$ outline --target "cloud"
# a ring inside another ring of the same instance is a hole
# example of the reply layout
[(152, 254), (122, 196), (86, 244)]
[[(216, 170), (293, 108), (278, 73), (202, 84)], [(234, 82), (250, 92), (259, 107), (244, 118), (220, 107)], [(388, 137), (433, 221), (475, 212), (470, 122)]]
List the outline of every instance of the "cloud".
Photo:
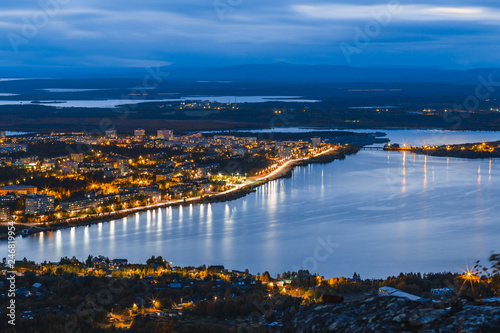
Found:
[(118, 57), (97, 56), (95, 57), (86, 58), (85, 61), (88, 63), (98, 63), (104, 66), (123, 67), (135, 67), (152, 68), (165, 66), (172, 65), (172, 63), (167, 61), (163, 61), (146, 59), (133, 59)]
[[(390, 19), (359, 58), (374, 56), (372, 61), (384, 62), (383, 52), (391, 52), (408, 61), (421, 58), (426, 49), (439, 49), (449, 58), (458, 58), (456, 64), (476, 62), (492, 64), (491, 59), (499, 32), (500, 3), (490, 0), (444, 0), (437, 2), (413, 4), (401, 0), (401, 6), (389, 5), (399, 0), (364, 0), (317, 2), (298, 0), (254, 1), (203, 0), (145, 0), (140, 2), (127, 0), (119, 1), (85, 0), (41, 0), (36, 2), (19, 2), (3, 3), (0, 13), (0, 48), (3, 65), (24, 63), (28, 64), (67, 65), (73, 64), (131, 66), (150, 61), (202, 65), (235, 63), (272, 62), (277, 59), (300, 63), (330, 62), (344, 64), (338, 47), (340, 43), (352, 41), (356, 29), (361, 29), (378, 14), (389, 11)], [(8, 37), (14, 34), (24, 39), (16, 53)], [(25, 31), (30, 25), (37, 32), (27, 37)], [(463, 48), (477, 51), (477, 56), (463, 52)], [(213, 5), (223, 3), (223, 14)], [(44, 9), (50, 3), (58, 5), (51, 10)], [(437, 52), (432, 58), (437, 61)]]
[(448, 20), (455, 21), (475, 21), (484, 23), (485, 20), (495, 24), (499, 24), (500, 10), (496, 8), (478, 7), (447, 7), (427, 5), (406, 5), (402, 4), (398, 1), (391, 1), (385, 4), (367, 5), (322, 4), (318, 5), (291, 5), (292, 9), (299, 14), (314, 18), (336, 20), (368, 20), (372, 19), (381, 13), (389, 13), (391, 17), (391, 21), (421, 21), (419, 22)]

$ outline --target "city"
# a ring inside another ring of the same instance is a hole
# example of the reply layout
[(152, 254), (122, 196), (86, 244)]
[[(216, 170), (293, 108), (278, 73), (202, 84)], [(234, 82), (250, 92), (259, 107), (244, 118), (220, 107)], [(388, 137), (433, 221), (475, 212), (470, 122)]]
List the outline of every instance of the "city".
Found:
[[(153, 136), (146, 136), (144, 129), (136, 129), (132, 135), (117, 135), (117, 130), (107, 130), (104, 137), (93, 137), (79, 133), (51, 133), (47, 135), (32, 135), (3, 138), (0, 146), (3, 150), (0, 159), (2, 166), (0, 189), (0, 217), (4, 220), (36, 224), (43, 222), (49, 224), (60, 221), (71, 222), (86, 221), (105, 216), (117, 216), (141, 209), (205, 198), (209, 200), (214, 197), (240, 190), (279, 174), (283, 169), (297, 161), (332, 153), (340, 154), (348, 149), (343, 146), (321, 142), (321, 138), (315, 137), (307, 141), (279, 141), (259, 140), (255, 137), (238, 137), (222, 135), (205, 136), (201, 133), (179, 136), (174, 136), (173, 131), (161, 129)], [(34, 147), (35, 152), (43, 152), (44, 156), (32, 155), (29, 147)], [(16, 158), (15, 154), (26, 156)]]
[(344, 333), (387, 332), (500, 333), (500, 114), (499, 1), (487, 0), (357, 0), (303, 1), (181, 0), (103, 1), (38, 0), (1, 2), (0, 13), (0, 333)]

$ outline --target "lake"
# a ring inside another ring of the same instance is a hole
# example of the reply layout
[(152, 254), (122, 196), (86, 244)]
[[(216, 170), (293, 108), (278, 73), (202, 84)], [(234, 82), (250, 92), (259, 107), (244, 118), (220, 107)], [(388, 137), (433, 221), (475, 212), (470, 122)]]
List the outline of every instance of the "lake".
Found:
[[(163, 103), (187, 101), (197, 100), (198, 101), (206, 101), (222, 103), (253, 103), (276, 102), (285, 102), (310, 103), (319, 102), (319, 100), (300, 99), (298, 96), (189, 96), (176, 99), (139, 99), (132, 96), (130, 98), (118, 99), (83, 100), (66, 100), (44, 99), (34, 103), (30, 100), (4, 100), (0, 99), (0, 106), (5, 105), (38, 105), (51, 106), (61, 108), (115, 108), (122, 105), (131, 105), (143, 103)], [(65, 92), (72, 91), (83, 91), (83, 89), (64, 89)], [(2, 93), (0, 96), (14, 96), (11, 94), (6, 94)], [(85, 89), (86, 92), (94, 89)], [(56, 89), (50, 89), (53, 91)]]
[[(497, 203), (500, 192), (500, 160), (472, 160), (431, 157), (399, 152), (361, 151), (343, 160), (325, 164), (314, 164), (295, 168), (291, 178), (275, 180), (257, 188), (256, 192), (234, 201), (208, 204), (197, 204), (151, 210), (113, 221), (17, 238), (17, 257), (38, 261), (59, 260), (61, 256), (75, 256), (83, 261), (89, 254), (128, 259), (132, 262), (144, 262), (153, 255), (160, 255), (177, 265), (223, 264), (230, 269), (243, 270), (247, 268), (254, 273), (268, 271), (273, 275), (288, 270), (308, 269), (326, 276), (352, 276), (355, 271), (363, 278), (385, 277), (403, 272), (423, 272), (459, 271), (473, 265), (477, 258), (485, 261), (492, 251), (500, 251), (500, 207)], [(436, 144), (498, 140), (500, 132), (466, 132), (386, 130), (391, 141), (411, 145), (421, 141)]]

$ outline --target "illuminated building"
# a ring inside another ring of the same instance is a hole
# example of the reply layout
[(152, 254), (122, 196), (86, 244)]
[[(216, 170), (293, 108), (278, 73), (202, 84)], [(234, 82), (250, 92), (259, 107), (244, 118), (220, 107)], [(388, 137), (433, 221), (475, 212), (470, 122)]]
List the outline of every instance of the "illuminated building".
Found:
[(83, 162), (83, 153), (76, 153), (74, 154), (70, 154), (70, 159), (76, 162), (81, 163)]
[(30, 195), (26, 197), (25, 206), (25, 213), (28, 215), (34, 215), (43, 214), (54, 211), (54, 197), (50, 196), (42, 195)]
[(62, 162), (61, 167), (62, 173), (75, 173), (78, 169), (78, 162), (71, 160), (70, 161), (66, 161)]
[(311, 138), (312, 144), (315, 147), (319, 147), (321, 144), (321, 138), (319, 137), (313, 137), (315, 138)]
[(138, 129), (134, 130), (134, 136), (137, 137), (144, 137), (145, 135), (145, 130), (141, 128), (142, 129)]
[(10, 208), (5, 206), (1, 207), (0, 208), (0, 220), (7, 220), (10, 216)]
[(115, 139), (117, 138), (117, 134), (116, 130), (106, 130), (105, 132), (106, 138), (111, 139)]
[(174, 136), (172, 130), (171, 130), (162, 129), (157, 131), (157, 138), (159, 139), (172, 140)]
[(19, 195), (23, 195), (36, 194), (37, 192), (37, 187), (31, 186), (10, 185), (0, 188), (0, 195), (6, 195), (10, 193), (11, 193)]
[(26, 144), (12, 144), (2, 143), (4, 144), (0, 144), (0, 153), (3, 154), (8, 153), (23, 152), (27, 152), (28, 150), (28, 145)]

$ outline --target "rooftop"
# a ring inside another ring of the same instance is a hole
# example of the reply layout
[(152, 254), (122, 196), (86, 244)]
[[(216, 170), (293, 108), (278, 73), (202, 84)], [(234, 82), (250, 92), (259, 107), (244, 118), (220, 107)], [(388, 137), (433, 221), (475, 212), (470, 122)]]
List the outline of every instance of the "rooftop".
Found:
[(23, 190), (32, 189), (36, 189), (36, 187), (34, 186), (15, 185), (8, 185), (3, 187), (2, 186), (1, 190)]

